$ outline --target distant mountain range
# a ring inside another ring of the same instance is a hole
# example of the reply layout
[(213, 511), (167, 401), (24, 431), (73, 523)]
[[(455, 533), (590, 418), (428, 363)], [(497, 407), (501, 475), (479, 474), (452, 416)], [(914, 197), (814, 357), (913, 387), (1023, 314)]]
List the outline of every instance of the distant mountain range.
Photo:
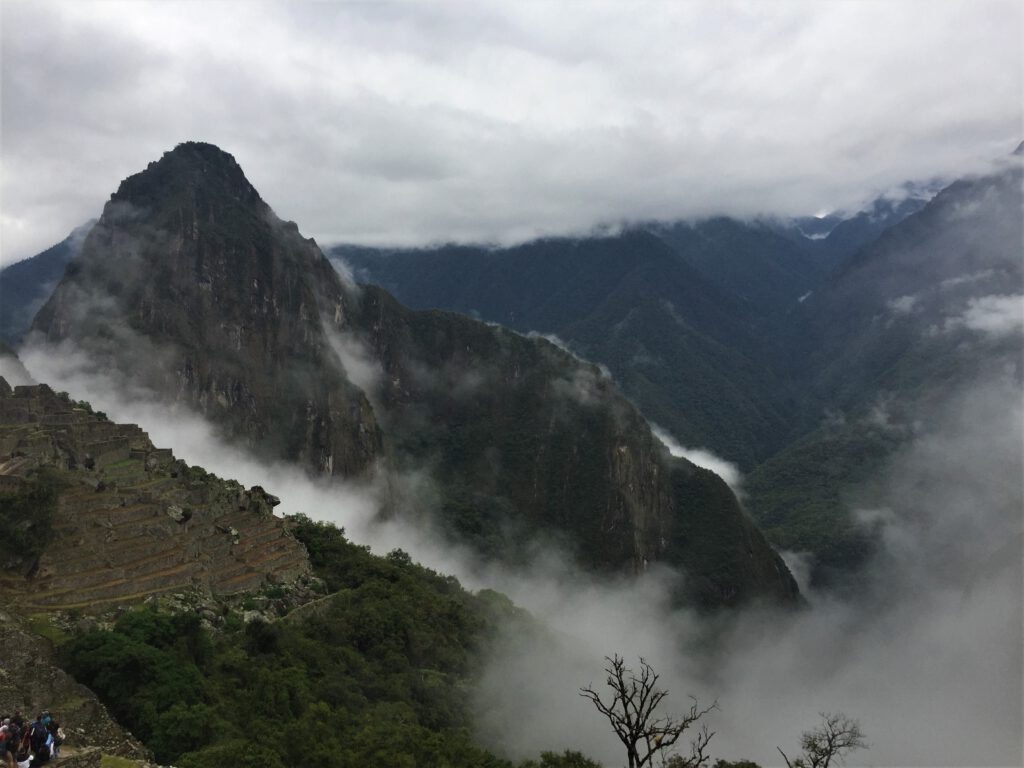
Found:
[(395, 250), (337, 246), (328, 251), (363, 281), (380, 283), (412, 306), (454, 309), (525, 331), (555, 334), (580, 355), (605, 365), (643, 413), (685, 444), (709, 448), (748, 470), (746, 505), (781, 547), (815, 552), (819, 579), (851, 570), (870, 549), (870, 532), (852, 522), (846, 512), (850, 490), (861, 485), (911, 433), (877, 424), (883, 404), (888, 418), (911, 424), (936, 399), (984, 371), (1005, 370), (1020, 378), (1021, 212), (1019, 164), (983, 178), (955, 182), (930, 199), (931, 191), (911, 188), (903, 199), (880, 199), (852, 218), (790, 222), (742, 222), (721, 218), (692, 223), (643, 225), (611, 237), (540, 241), (506, 249), (454, 247)]
[(0, 271), (0, 340), (8, 344), (17, 344), (28, 330), (37, 311), (49, 297), (63, 276), (66, 265), (77, 254), (86, 235), (95, 222), (91, 221), (75, 229), (66, 239), (37, 255), (6, 267)]
[(503, 249), (451, 245), (424, 249), (376, 249), (342, 244), (328, 250), (330, 256), (343, 262), (359, 281), (380, 284), (410, 307), (451, 309), (526, 332), (555, 335), (579, 356), (604, 364), (647, 417), (685, 443), (705, 446), (748, 469), (776, 451), (804, 429), (801, 388), (778, 363), (776, 316), (787, 313), (872, 233), (899, 222), (926, 202), (920, 198), (908, 198), (898, 205), (879, 199), (869, 211), (832, 222), (826, 239), (807, 238), (797, 222), (747, 222), (721, 217), (695, 222), (653, 223), (637, 226), (613, 236), (545, 239)]

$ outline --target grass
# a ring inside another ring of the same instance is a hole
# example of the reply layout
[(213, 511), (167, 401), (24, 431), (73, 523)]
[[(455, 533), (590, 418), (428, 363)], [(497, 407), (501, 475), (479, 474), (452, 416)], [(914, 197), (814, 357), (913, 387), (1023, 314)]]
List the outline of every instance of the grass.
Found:
[(106, 754), (101, 755), (101, 768), (137, 768), (140, 764), (136, 761), (127, 758)]
[(56, 646), (61, 645), (69, 639), (69, 635), (59, 628), (53, 625), (50, 621), (47, 614), (34, 614), (29, 617), (28, 624), (31, 632), (48, 640)]

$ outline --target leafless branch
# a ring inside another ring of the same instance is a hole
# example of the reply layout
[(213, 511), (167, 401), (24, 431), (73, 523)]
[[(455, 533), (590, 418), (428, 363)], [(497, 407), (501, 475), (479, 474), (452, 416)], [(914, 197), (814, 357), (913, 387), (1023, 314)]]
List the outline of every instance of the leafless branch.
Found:
[[(617, 655), (607, 658), (606, 681), (612, 693), (610, 701), (606, 702), (592, 685), (581, 688), (579, 694), (590, 700), (609, 721), (616, 734), (626, 749), (629, 768), (642, 768), (653, 763), (655, 756), (661, 756), (663, 765), (671, 749), (685, 732), (712, 710), (717, 708), (717, 701), (707, 708), (700, 708), (695, 697), (688, 712), (683, 717), (656, 716), (656, 712), (669, 693), (658, 687), (660, 677), (649, 663), (641, 657), (639, 671), (626, 668), (624, 659)], [(710, 759), (705, 750), (714, 734), (704, 724), (691, 743), (691, 753), (688, 759), (673, 755), (671, 764), (680, 768), (701, 768)]]

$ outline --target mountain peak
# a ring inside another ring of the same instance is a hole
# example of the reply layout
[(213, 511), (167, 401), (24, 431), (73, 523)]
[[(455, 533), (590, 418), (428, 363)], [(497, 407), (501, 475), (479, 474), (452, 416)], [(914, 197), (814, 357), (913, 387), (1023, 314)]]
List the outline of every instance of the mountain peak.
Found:
[(125, 179), (111, 197), (112, 201), (129, 203), (136, 206), (150, 206), (173, 199), (184, 194), (195, 200), (200, 189), (205, 196), (224, 197), (250, 205), (263, 203), (258, 193), (248, 180), (233, 156), (215, 145), (206, 142), (188, 141), (179, 144), (156, 161), (149, 163), (146, 169)]

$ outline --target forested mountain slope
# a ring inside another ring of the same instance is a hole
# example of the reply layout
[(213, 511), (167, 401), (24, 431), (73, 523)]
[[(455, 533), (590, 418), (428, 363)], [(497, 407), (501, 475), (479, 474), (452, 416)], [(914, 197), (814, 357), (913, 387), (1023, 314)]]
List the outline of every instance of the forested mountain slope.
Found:
[[(772, 370), (764, 348), (772, 342), (763, 324), (765, 303), (802, 295), (817, 277), (813, 268), (798, 269), (803, 258), (797, 248), (768, 229), (753, 229), (729, 220), (714, 220), (695, 227), (684, 225), (631, 230), (609, 237), (540, 240), (505, 250), (452, 246), (422, 250), (384, 251), (342, 246), (330, 251), (352, 267), (357, 280), (379, 283), (412, 307), (452, 309), (524, 331), (558, 335), (576, 354), (605, 365), (646, 416), (685, 443), (704, 445), (747, 466), (778, 448), (794, 424), (794, 399), (787, 384)], [(746, 258), (766, 254), (761, 270), (747, 281), (750, 297), (724, 286)], [(759, 250), (759, 239), (771, 245)]]
[(360, 279), (379, 282), (417, 306), (444, 306), (523, 329), (557, 334), (581, 355), (606, 365), (648, 419), (669, 429), (683, 443), (705, 446), (753, 471), (746, 484), (749, 507), (782, 547), (815, 552), (823, 569), (850, 570), (870, 549), (870, 532), (853, 524), (846, 515), (853, 489), (868, 482), (928, 403), (976, 376), (1020, 369), (1019, 310), (1022, 241), (1019, 164), (987, 176), (959, 181), (932, 197), (920, 191), (899, 201), (881, 199), (856, 217), (829, 222), (826, 236), (813, 240), (789, 229), (714, 218), (697, 224), (655, 224), (611, 237), (540, 241), (506, 249), (455, 247), (391, 251), (340, 246), (332, 250)]
[(930, 429), (930, 416), (946, 400), (981, 382), (1007, 377), (1021, 385), (1024, 366), (1024, 278), (1020, 248), (1024, 238), (1020, 166), (1016, 162), (997, 174), (954, 182), (917, 213), (905, 219), (861, 251), (818, 290), (785, 318), (780, 330), (787, 342), (779, 348), (790, 356), (780, 365), (807, 383), (810, 397), (827, 407), (815, 429), (763, 464), (747, 479), (748, 508), (767, 527), (774, 542), (788, 548), (814, 550), (825, 569), (846, 571), (863, 557), (869, 544), (868, 530), (850, 520), (849, 508), (872, 504), (867, 488), (879, 467), (898, 446)]

